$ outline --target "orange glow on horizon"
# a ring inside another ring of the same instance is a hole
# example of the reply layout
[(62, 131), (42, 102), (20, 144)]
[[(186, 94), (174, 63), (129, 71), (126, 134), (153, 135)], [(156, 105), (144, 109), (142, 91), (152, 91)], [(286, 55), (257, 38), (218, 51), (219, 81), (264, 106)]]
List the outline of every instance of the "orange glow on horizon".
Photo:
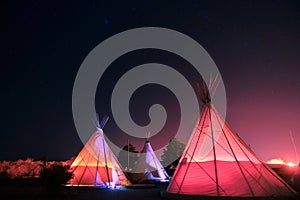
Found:
[(295, 163), (290, 161), (288, 162), (283, 160), (279, 158), (275, 158), (277, 159), (272, 159), (266, 162), (268, 164), (278, 164), (285, 165), (290, 167), (294, 167), (298, 165), (296, 164)]
[(285, 164), (285, 163), (282, 159), (278, 158), (280, 159), (274, 159), (267, 161), (267, 164)]

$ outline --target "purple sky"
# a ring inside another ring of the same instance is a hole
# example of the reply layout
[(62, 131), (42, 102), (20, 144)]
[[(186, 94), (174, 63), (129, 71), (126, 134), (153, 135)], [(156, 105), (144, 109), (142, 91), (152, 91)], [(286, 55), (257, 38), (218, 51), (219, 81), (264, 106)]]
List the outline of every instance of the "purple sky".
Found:
[[(76, 74), (83, 60), (92, 49), (105, 39), (122, 31), (138, 27), (153, 26), (169, 28), (182, 32), (199, 42), (209, 53), (217, 65), (223, 78), (227, 94), (227, 119), (230, 125), (263, 160), (280, 157), (284, 159), (296, 159), (288, 131), (292, 130), (299, 153), (300, 149), (300, 55), (300, 5), (298, 1), (269, 1), (231, 1), (221, 2), (185, 1), (181, 3), (171, 3), (131, 1), (115, 3), (91, 1), (68, 2), (54, 1), (49, 2), (43, 1), (2, 1), (0, 6), (1, 32), (1, 121), (0, 160), (11, 160), (29, 157), (39, 159), (45, 156), (54, 160), (68, 159), (78, 153), (82, 147), (73, 122), (72, 113), (72, 89)], [(193, 81), (199, 80), (188, 64), (172, 55), (166, 55), (161, 52), (147, 57), (145, 52), (137, 52), (136, 57), (130, 55), (117, 61), (106, 78), (106, 85), (97, 92), (106, 95), (105, 99), (97, 100), (97, 111), (101, 114), (110, 114), (109, 96), (115, 80), (128, 69), (126, 67), (151, 61), (166, 63), (178, 69)], [(126, 144), (126, 135), (120, 135), (114, 126), (113, 120), (110, 120), (105, 130), (116, 138), (121, 138), (119, 145)], [(168, 126), (168, 134), (152, 140), (153, 148), (161, 146), (159, 138), (164, 138), (164, 144), (172, 137), (172, 131), (177, 126)], [(167, 96), (170, 101), (160, 100), (176, 112), (176, 101), (166, 90), (161, 90), (162, 94)], [(143, 119), (146, 113), (132, 107), (135, 120)], [(148, 105), (147, 94), (135, 94), (142, 104)], [(177, 124), (175, 115), (170, 117), (170, 124)], [(135, 144), (139, 150), (144, 142), (139, 140)], [(160, 102), (155, 97), (151, 102)]]

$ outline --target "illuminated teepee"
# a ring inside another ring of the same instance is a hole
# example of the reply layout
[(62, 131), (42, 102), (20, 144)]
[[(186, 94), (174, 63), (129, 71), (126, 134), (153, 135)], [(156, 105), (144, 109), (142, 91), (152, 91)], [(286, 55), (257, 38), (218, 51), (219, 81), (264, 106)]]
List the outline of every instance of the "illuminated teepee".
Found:
[(91, 137), (86, 144), (82, 150), (71, 165), (71, 169), (74, 173), (74, 177), (70, 181), (70, 185), (81, 185), (100, 186), (104, 186), (108, 187), (118, 185), (126, 185), (129, 183), (120, 166), (114, 154), (105, 141), (102, 129), (106, 123), (109, 117), (105, 117), (100, 124), (97, 122), (97, 130)]
[(147, 137), (147, 139), (136, 164), (134, 170), (136, 173), (132, 174), (131, 179), (133, 182), (142, 183), (149, 181), (155, 181), (164, 182), (169, 181), (169, 177), (164, 168), (158, 159), (154, 152), (148, 139)]
[(243, 197), (252, 196), (278, 196), (291, 195), (295, 193), (286, 183), (257, 157), (254, 153), (229, 126), (216, 110), (211, 101), (208, 91), (214, 91), (218, 85), (216, 80), (210, 84), (209, 88), (201, 89), (203, 107), (196, 125), (177, 167), (173, 177), (168, 187), (167, 191), (170, 193), (192, 195), (221, 196), (239, 196)]

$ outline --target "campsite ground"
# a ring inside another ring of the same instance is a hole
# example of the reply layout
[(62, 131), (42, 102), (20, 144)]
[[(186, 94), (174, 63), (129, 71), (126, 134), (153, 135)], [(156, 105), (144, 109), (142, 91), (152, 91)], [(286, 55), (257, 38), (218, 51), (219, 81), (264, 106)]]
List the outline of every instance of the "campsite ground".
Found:
[[(138, 185), (134, 185), (127, 187), (118, 187), (115, 189), (111, 189), (92, 187), (87, 187), (65, 186), (58, 190), (50, 190), (41, 185), (43, 184), (40, 179), (8, 179), (5, 181), (0, 179), (0, 199), (38, 199), (42, 200), (59, 199), (66, 199), (79, 200), (90, 199), (113, 200), (123, 199), (124, 200), (138, 200), (143, 199), (148, 200), (171, 199), (179, 199), (186, 200), (190, 199), (209, 200), (216, 200), (224, 199), (228, 200), (230, 199), (237, 200), (241, 199), (245, 200), (260, 199), (258, 200), (271, 199), (283, 199), (281, 200), (290, 199), (300, 199), (300, 195), (293, 198), (289, 197), (284, 197), (278, 198), (270, 197), (268, 198), (264, 197), (260, 198), (241, 198), (237, 197), (235, 198), (223, 197), (217, 198), (219, 197), (189, 196), (183, 196), (171, 195), (166, 193), (166, 189), (167, 185), (165, 184), (156, 185), (152, 184)], [(283, 179), (288, 179), (287, 170), (282, 168), (275, 171), (280, 174)]]
[(161, 199), (160, 194), (160, 190), (163, 189), (158, 187), (142, 188), (131, 188), (119, 187), (115, 189), (111, 189), (88, 187), (63, 187), (61, 191), (57, 192), (50, 191), (46, 191), (43, 187), (35, 186), (16, 186), (9, 185), (11, 186), (5, 186), (0, 188), (0, 199), (46, 199), (44, 200), (53, 199), (70, 199), (74, 200), (93, 199), (109, 200), (120, 199), (125, 199), (140, 200), (138, 199), (152, 200)]
[[(186, 197), (179, 196), (167, 195), (165, 192), (166, 186), (152, 187), (132, 187), (128, 188), (124, 187), (120, 187), (116, 189), (109, 189), (86, 187), (63, 187), (60, 192), (53, 192), (45, 191), (43, 187), (38, 186), (20, 185), (15, 186), (11, 185), (1, 186), (0, 191), (0, 199), (39, 199), (43, 200), (54, 199), (70, 199), (74, 200), (93, 199), (109, 200), (120, 199), (128, 199), (136, 200), (143, 199), (148, 200), (171, 199), (210, 199), (208, 200), (217, 199), (235, 199), (233, 200), (242, 199), (275, 199), (273, 198), (226, 198), (206, 197), (184, 196)], [(274, 198), (277, 199), (292, 199), (290, 198)], [(292, 198), (293, 199), (299, 199), (299, 195), (298, 197)]]

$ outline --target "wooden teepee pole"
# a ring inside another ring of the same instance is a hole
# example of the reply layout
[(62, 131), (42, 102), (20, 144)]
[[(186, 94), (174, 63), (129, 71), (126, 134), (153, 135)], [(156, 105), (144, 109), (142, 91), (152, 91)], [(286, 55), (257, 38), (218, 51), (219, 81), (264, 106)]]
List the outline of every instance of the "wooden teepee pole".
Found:
[(127, 168), (129, 171), (129, 164), (130, 160), (129, 151), (129, 145), (130, 143), (128, 138), (127, 143)]

